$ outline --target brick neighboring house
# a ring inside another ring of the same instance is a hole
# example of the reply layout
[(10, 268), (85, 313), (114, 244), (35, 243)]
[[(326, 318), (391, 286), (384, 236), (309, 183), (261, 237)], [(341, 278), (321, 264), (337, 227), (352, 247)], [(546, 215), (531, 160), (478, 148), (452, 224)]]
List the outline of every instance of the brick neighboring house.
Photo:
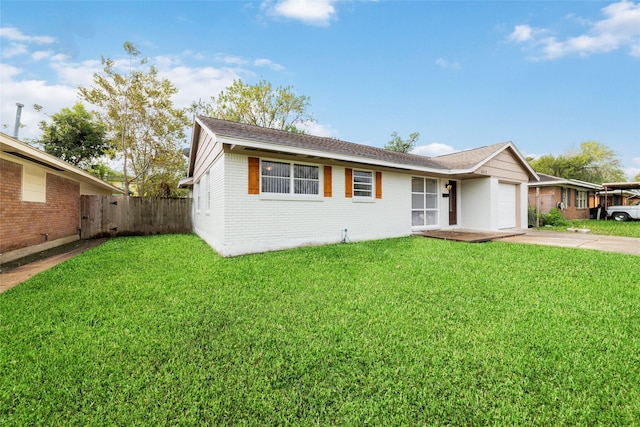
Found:
[(602, 185), (571, 179), (567, 179), (539, 173), (540, 180), (536, 182), (530, 182), (528, 191), (529, 205), (535, 207), (538, 212), (542, 214), (546, 214), (553, 208), (560, 208), (565, 219), (590, 219), (590, 208), (596, 208), (600, 202), (598, 192), (602, 190)]
[(122, 194), (121, 190), (103, 181), (87, 172), (5, 134), (0, 132), (0, 263), (8, 262), (24, 256), (74, 241), (79, 239), (80, 215), (80, 195), (101, 195)]

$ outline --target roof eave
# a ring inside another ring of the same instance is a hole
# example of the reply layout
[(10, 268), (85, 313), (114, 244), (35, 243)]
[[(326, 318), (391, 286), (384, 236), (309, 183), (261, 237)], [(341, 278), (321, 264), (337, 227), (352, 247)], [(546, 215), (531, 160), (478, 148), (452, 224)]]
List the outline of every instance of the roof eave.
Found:
[[(34, 159), (79, 176), (97, 186), (110, 190), (115, 193), (124, 194), (124, 190), (118, 188), (80, 168), (72, 165), (54, 156), (29, 145), (6, 134), (2, 133), (3, 138), (2, 145), (6, 145), (22, 153), (28, 157)], [(3, 149), (2, 151), (7, 151)]]
[(391, 162), (383, 160), (328, 151), (309, 149), (284, 145), (279, 145), (271, 142), (266, 143), (239, 138), (226, 136), (216, 134), (217, 141), (231, 146), (232, 152), (235, 146), (258, 149), (268, 151), (275, 151), (295, 155), (309, 156), (329, 159), (346, 162), (366, 164), (374, 166), (385, 167), (410, 171), (417, 171), (429, 173), (450, 175), (467, 173), (471, 172), (470, 170), (433, 168), (403, 163)]

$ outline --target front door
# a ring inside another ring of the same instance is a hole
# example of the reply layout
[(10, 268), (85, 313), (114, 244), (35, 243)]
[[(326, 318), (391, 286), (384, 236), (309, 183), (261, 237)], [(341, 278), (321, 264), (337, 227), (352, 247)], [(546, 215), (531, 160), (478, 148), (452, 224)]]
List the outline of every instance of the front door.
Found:
[(449, 181), (449, 185), (451, 185), (451, 189), (449, 191), (449, 198), (448, 196), (449, 204), (449, 225), (457, 225), (457, 206), (456, 181)]

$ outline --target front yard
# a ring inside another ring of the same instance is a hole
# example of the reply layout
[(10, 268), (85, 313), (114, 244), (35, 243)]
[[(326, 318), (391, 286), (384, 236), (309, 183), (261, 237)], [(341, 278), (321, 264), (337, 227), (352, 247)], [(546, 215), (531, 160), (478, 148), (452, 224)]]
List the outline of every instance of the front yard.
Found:
[(307, 248), (223, 260), (195, 235), (115, 238), (0, 295), (0, 425), (426, 425), (640, 425), (640, 281), (635, 256), (601, 252), (498, 242), (470, 244), (413, 237), (363, 243)]

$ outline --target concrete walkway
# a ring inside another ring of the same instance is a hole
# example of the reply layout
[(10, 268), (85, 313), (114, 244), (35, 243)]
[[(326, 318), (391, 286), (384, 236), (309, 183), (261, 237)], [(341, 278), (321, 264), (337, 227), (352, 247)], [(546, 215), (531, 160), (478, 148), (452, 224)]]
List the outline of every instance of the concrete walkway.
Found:
[(524, 234), (502, 238), (498, 241), (518, 243), (568, 247), (584, 249), (590, 249), (636, 255), (640, 255), (640, 238), (610, 236), (598, 235), (588, 233), (570, 232), (557, 232), (532, 229), (528, 229)]
[(78, 245), (71, 245), (71, 249), (66, 251), (31, 262), (25, 264), (18, 267), (6, 270), (3, 268), (0, 274), (0, 293), (12, 288), (25, 281), (31, 277), (71, 258), (85, 251), (95, 247), (103, 243), (108, 239), (101, 239), (86, 240), (78, 241)]

